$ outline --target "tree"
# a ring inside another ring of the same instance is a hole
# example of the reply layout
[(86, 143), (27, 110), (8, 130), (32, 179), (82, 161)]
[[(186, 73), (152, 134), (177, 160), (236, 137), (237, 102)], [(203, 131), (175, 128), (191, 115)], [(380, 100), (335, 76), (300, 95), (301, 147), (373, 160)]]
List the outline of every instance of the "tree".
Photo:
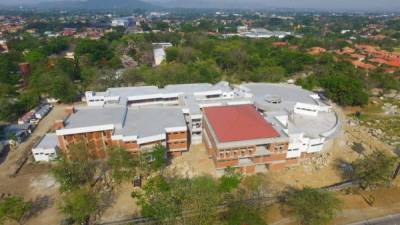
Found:
[(142, 215), (160, 220), (164, 224), (176, 224), (178, 218), (182, 213), (182, 209), (181, 205), (183, 196), (185, 195), (183, 186), (186, 185), (184, 181), (177, 178), (168, 179), (164, 177), (160, 176), (156, 176), (149, 179), (143, 188), (143, 193), (139, 192), (133, 192), (131, 197), (138, 198), (138, 203), (142, 209)]
[(260, 210), (244, 203), (239, 201), (240, 202), (235, 202), (231, 204), (228, 206), (228, 210), (223, 215), (222, 219), (225, 224), (230, 225), (242, 225), (246, 224), (253, 225), (266, 225), (265, 221), (261, 218), (260, 214)]
[(57, 163), (51, 170), (51, 172), (55, 178), (60, 184), (60, 192), (66, 192), (71, 191), (80, 186), (86, 184), (91, 181), (94, 175), (95, 169), (93, 162), (89, 160), (90, 158), (89, 151), (84, 143), (80, 141), (80, 143), (69, 146), (69, 154), (67, 159), (66, 156), (61, 156)]
[(110, 166), (112, 173), (113, 178), (118, 182), (120, 182), (124, 180), (128, 180), (134, 176), (137, 163), (133, 155), (124, 149), (119, 147), (112, 147), (107, 149), (107, 156), (108, 154), (107, 162), (108, 166)]
[(176, 47), (170, 47), (165, 50), (166, 52), (166, 61), (169, 62), (176, 61), (178, 57), (178, 55), (179, 49)]
[(298, 85), (305, 89), (309, 90), (313, 90), (318, 84), (318, 82), (315, 76), (312, 75), (305, 78), (300, 78), (296, 80), (296, 85)]
[(224, 175), (219, 179), (220, 184), (219, 185), (219, 190), (222, 192), (229, 192), (235, 189), (239, 186), (241, 180), (241, 176), (239, 173), (235, 173), (234, 168), (227, 168)]
[[(213, 178), (206, 176), (195, 177), (189, 181), (189, 185), (185, 186), (187, 189), (182, 190), (186, 193), (182, 201), (182, 207), (186, 213), (184, 216), (186, 224), (206, 225), (215, 223), (219, 217), (218, 206), (222, 203), (223, 197), (218, 190), (218, 183)], [(196, 213), (189, 213), (193, 211)]]
[(148, 155), (150, 157), (151, 165), (152, 169), (155, 171), (159, 170), (163, 168), (167, 165), (167, 149), (163, 146), (159, 144), (157, 145), (156, 145)]
[(291, 210), (293, 216), (299, 224), (304, 225), (324, 225), (329, 223), (334, 218), (336, 214), (340, 209), (341, 201), (336, 197), (334, 193), (326, 191), (319, 190), (306, 187), (307, 188), (301, 189), (296, 189), (289, 191), (286, 204)]
[(340, 104), (346, 106), (363, 105), (368, 102), (368, 96), (366, 92), (360, 79), (342, 74), (334, 75), (330, 75), (322, 77), (319, 82), (324, 89), (325, 89), (325, 93), (327, 97)]
[(33, 49), (26, 53), (25, 58), (24, 56), (25, 61), (26, 61), (32, 64), (38, 63), (47, 59), (47, 55), (45, 51), (43, 49), (39, 49)]
[(158, 220), (163, 224), (179, 224), (180, 222), (186, 224), (213, 224), (218, 218), (218, 207), (222, 202), (223, 197), (218, 190), (218, 183), (214, 178), (203, 176), (190, 178), (170, 177), (157, 176), (149, 179), (143, 188), (143, 192), (134, 192), (132, 196), (138, 198), (138, 202), (142, 209), (142, 215), (154, 218)]
[(74, 222), (79, 223), (87, 222), (91, 214), (95, 212), (97, 208), (99, 202), (97, 197), (95, 193), (83, 187), (66, 194), (63, 198), (63, 200), (60, 210), (65, 214), (69, 216)]
[(31, 209), (31, 203), (29, 202), (25, 202), (22, 198), (13, 196), (11, 197), (7, 197), (0, 200), (0, 224), (4, 224), (6, 220), (13, 220), (19, 223), (22, 217), (25, 213)]
[(367, 155), (363, 158), (357, 159), (353, 164), (354, 171), (353, 178), (359, 181), (362, 188), (365, 188), (378, 186), (387, 185), (391, 183), (392, 179), (391, 177), (397, 164), (398, 160), (395, 156), (393, 156), (381, 151), (375, 151), (371, 154)]
[(52, 38), (47, 41), (47, 42), (44, 46), (45, 51), (50, 55), (53, 54), (57, 54), (68, 49), (68, 44), (66, 39), (64, 38)]
[(89, 59), (92, 63), (97, 63), (101, 61), (99, 60), (108, 60), (112, 58), (113, 57), (113, 53), (108, 47), (108, 45), (106, 41), (100, 40), (94, 40), (86, 39), (78, 41), (75, 50), (76, 55), (80, 56), (83, 55), (87, 55)]
[(0, 120), (8, 121), (12, 121), (16, 119), (18, 116), (18, 114), (15, 109), (15, 104), (7, 98), (0, 98), (0, 106), (1, 104), (0, 111)]

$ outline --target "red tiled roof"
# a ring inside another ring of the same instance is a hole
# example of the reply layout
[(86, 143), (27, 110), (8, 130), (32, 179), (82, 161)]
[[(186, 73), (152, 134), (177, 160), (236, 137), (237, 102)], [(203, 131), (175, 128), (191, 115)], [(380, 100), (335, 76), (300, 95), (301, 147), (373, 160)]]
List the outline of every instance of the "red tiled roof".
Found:
[(326, 49), (325, 49), (321, 47), (313, 47), (309, 49), (308, 52), (308, 53), (312, 55), (316, 55), (326, 52)]
[(289, 44), (286, 42), (273, 42), (272, 45), (275, 46), (286, 46)]
[(393, 67), (400, 67), (400, 60), (390, 60), (392, 61), (388, 61), (386, 64)]
[(204, 113), (214, 132), (219, 142), (224, 142), (249, 140), (278, 137), (279, 133), (263, 118), (253, 105), (236, 105), (234, 106), (224, 106), (208, 107), (204, 108)]
[(393, 73), (397, 71), (397, 69), (396, 68), (390, 67), (391, 68), (386, 68), (383, 70), (387, 73)]
[(350, 54), (351, 57), (357, 59), (362, 60), (360, 59), (365, 59), (366, 57), (365, 56), (360, 54), (357, 54), (353, 53), (355, 54)]
[(371, 64), (364, 63), (359, 61), (352, 61), (352, 63), (355, 67), (369, 70), (372, 70), (376, 68), (377, 67)]
[(381, 64), (385, 64), (388, 62), (384, 59), (380, 58), (374, 58), (370, 59), (367, 61), (376, 63)]

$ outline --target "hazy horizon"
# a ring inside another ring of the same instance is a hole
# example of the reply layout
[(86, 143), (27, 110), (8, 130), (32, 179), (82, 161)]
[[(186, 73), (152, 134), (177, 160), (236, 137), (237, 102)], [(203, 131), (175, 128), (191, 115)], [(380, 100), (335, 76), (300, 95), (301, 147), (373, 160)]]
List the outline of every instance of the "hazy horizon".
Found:
[[(178, 7), (195, 8), (247, 8), (266, 8), (270, 7), (291, 8), (298, 8), (323, 9), (330, 10), (328, 9), (355, 10), (359, 9), (366, 10), (400, 10), (400, 0), (326, 0), (323, 1), (319, 0), (140, 0), (142, 1), (152, 3), (156, 5), (162, 4), (164, 6)], [(9, 5), (32, 4), (49, 1), (64, 1), (62, 0), (0, 0), (0, 4)], [(78, 0), (63, 0), (66, 1), (80, 1)]]

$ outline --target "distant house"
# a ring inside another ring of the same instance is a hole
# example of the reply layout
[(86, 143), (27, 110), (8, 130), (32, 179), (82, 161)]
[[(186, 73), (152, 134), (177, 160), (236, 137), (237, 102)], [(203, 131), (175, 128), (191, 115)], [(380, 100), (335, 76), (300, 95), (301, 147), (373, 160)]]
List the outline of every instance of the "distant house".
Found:
[(355, 52), (356, 51), (352, 48), (348, 47), (343, 47), (345, 48), (336, 51), (336, 53), (340, 55), (347, 54), (351, 54)]
[(350, 57), (354, 59), (356, 59), (360, 61), (364, 60), (366, 57), (364, 55), (353, 53), (354, 54), (350, 54)]
[(71, 60), (75, 59), (75, 55), (74, 52), (66, 52), (64, 57), (68, 59), (73, 59)]
[(76, 33), (76, 29), (74, 28), (64, 28), (63, 32), (63, 36), (72, 36)]
[(309, 49), (308, 52), (309, 54), (314, 55), (318, 55), (323, 53), (326, 52), (326, 49), (325, 49), (321, 47), (313, 47)]
[(354, 60), (356, 61), (352, 61), (352, 64), (357, 68), (368, 70), (372, 70), (376, 68), (377, 67), (371, 64), (360, 62), (362, 61)]
[(172, 47), (172, 44), (168, 42), (162, 42), (158, 43), (153, 43), (154, 48), (153, 52), (154, 56), (154, 65), (157, 66), (161, 64), (166, 58), (166, 54), (165, 49)]
[(388, 62), (384, 59), (380, 58), (374, 58), (370, 59), (367, 61), (371, 62), (379, 64), (380, 65), (385, 64)]
[(400, 67), (400, 60), (391, 60), (386, 63), (386, 64), (393, 67)]
[(287, 46), (288, 46), (288, 43), (286, 42), (279, 41), (281, 42), (273, 42), (272, 45), (276, 47)]
[(0, 53), (7, 53), (8, 52), (8, 48), (7, 44), (5, 40), (0, 40)]
[(135, 23), (134, 17), (124, 17), (120, 18), (116, 18), (111, 21), (111, 26), (114, 27), (125, 27), (125, 28), (130, 26)]
[(32, 153), (35, 160), (36, 161), (43, 161), (47, 162), (53, 160), (57, 157), (58, 143), (57, 135), (54, 133), (49, 133), (44, 136), (40, 140), (32, 149)]
[(240, 35), (245, 37), (252, 38), (269, 38), (273, 37), (282, 38), (292, 34), (290, 32), (276, 31), (270, 31), (266, 29), (262, 28), (253, 28), (248, 32), (240, 33)]
[(248, 26), (246, 25), (244, 26), (238, 26), (237, 29), (237, 33), (241, 33), (249, 31), (248, 30)]
[(166, 58), (166, 54), (163, 48), (157, 48), (153, 50), (154, 58), (154, 65), (157, 66), (161, 64)]

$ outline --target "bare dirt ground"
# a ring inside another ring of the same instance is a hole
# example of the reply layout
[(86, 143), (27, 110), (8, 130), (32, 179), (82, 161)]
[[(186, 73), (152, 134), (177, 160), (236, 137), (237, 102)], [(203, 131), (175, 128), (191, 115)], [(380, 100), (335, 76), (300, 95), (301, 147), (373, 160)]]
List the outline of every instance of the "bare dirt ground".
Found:
[(196, 145), (192, 145), (189, 151), (184, 153), (181, 157), (178, 157), (172, 160), (171, 164), (168, 169), (168, 173), (175, 174), (185, 177), (191, 177), (204, 175), (217, 176), (216, 174), (215, 167), (212, 161), (208, 156), (206, 152), (205, 146), (202, 144), (198, 144)]
[[(327, 144), (324, 151), (328, 154), (326, 166), (318, 169), (313, 169), (313, 166), (308, 164), (295, 166), (285, 170), (270, 174), (273, 180), (283, 186), (288, 185), (296, 187), (302, 187), (306, 186), (313, 187), (321, 187), (342, 181), (343, 179), (341, 175), (338, 171), (338, 165), (343, 162), (348, 163), (353, 161), (363, 154), (367, 154), (375, 150), (389, 152), (393, 153), (394, 149), (369, 133), (361, 127), (347, 122), (348, 118), (345, 117), (345, 113), (352, 113), (351, 109), (344, 112), (339, 110), (343, 123), (342, 128), (342, 132)], [(343, 210), (332, 223), (332, 225), (341, 225), (363, 220), (400, 212), (400, 183), (399, 178), (395, 181), (394, 187), (388, 188), (383, 188), (371, 191), (363, 191), (357, 194), (350, 194), (338, 193), (338, 197), (343, 201)], [(295, 223), (282, 212), (282, 206), (277, 204), (268, 209), (265, 214), (265, 218), (271, 225), (295, 225)], [(371, 206), (367, 204), (363, 197), (371, 195), (375, 197), (375, 203)]]
[(16, 162), (25, 155), (28, 155), (33, 145), (46, 133), (51, 129), (55, 120), (65, 118), (64, 105), (56, 105), (50, 113), (42, 120), (29, 138), (15, 149), (10, 151), (0, 165), (0, 192), (9, 195), (14, 195), (23, 197), (26, 200), (32, 201), (34, 210), (33, 214), (22, 223), (25, 224), (33, 225), (54, 224), (58, 224), (63, 217), (58, 211), (58, 204), (57, 200), (59, 196), (56, 182), (48, 173), (50, 165), (46, 164), (34, 163), (31, 156), (29, 158), (18, 174), (14, 177), (8, 176), (13, 173), (17, 167)]
[(101, 223), (105, 223), (105, 222), (131, 218), (139, 215), (140, 210), (135, 201), (131, 196), (131, 194), (134, 189), (132, 183), (128, 182), (124, 182), (115, 190), (116, 194), (114, 201), (106, 210), (102, 215), (99, 221)]
[[(338, 197), (343, 201), (342, 210), (330, 225), (343, 225), (363, 220), (375, 218), (391, 214), (396, 214), (400, 212), (400, 188), (396, 186), (397, 187), (386, 188), (370, 191), (363, 191), (358, 194), (350, 194), (338, 193)], [(277, 204), (269, 208), (265, 213), (265, 220), (268, 221), (270, 225), (296, 225), (296, 223), (282, 211), (283, 207)], [(374, 204), (370, 207), (363, 198), (370, 195), (373, 195), (376, 199)]]

